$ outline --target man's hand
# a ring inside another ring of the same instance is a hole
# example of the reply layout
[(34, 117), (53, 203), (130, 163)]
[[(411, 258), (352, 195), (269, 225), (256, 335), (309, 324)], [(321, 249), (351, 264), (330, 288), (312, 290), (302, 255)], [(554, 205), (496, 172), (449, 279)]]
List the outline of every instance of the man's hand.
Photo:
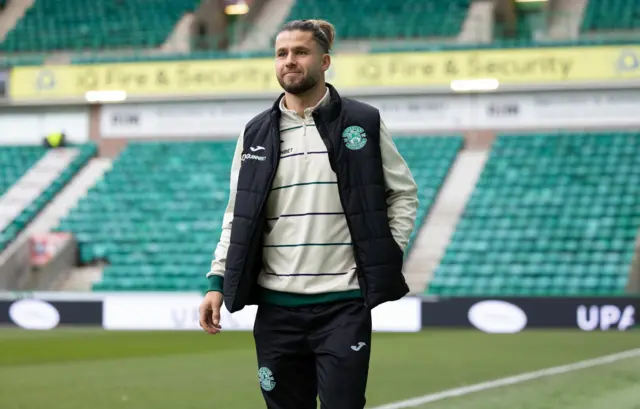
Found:
[(220, 312), (223, 301), (223, 294), (216, 291), (209, 291), (202, 302), (200, 308), (200, 325), (208, 334), (216, 334), (221, 331), (220, 320)]

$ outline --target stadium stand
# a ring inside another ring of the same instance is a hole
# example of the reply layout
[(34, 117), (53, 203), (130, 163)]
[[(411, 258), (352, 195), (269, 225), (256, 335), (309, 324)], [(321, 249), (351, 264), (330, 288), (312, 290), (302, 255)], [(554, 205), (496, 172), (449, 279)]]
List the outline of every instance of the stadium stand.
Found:
[[(512, 29), (507, 29), (504, 21), (496, 17), (493, 23), (493, 40), (455, 42), (468, 15), (473, 0), (454, 0), (443, 3), (438, 0), (410, 0), (401, 2), (390, 0), (306, 0), (295, 1), (286, 19), (307, 18), (327, 18), (336, 25), (338, 40), (354, 40), (370, 42), (370, 52), (463, 50), (476, 49), (621, 45), (637, 43), (637, 36), (615, 35), (594, 36), (593, 34), (614, 30), (619, 32), (640, 27), (640, 3), (636, 0), (591, 0), (586, 5), (581, 32), (590, 36), (549, 39), (544, 36), (549, 18), (548, 12), (519, 12)], [(0, 52), (4, 52), (2, 64), (12, 66), (45, 64), (48, 55), (61, 51), (70, 52), (69, 58), (72, 64), (83, 64), (272, 57), (272, 49), (239, 51), (226, 49), (194, 50), (187, 52), (148, 53), (164, 43), (181, 17), (186, 13), (194, 11), (201, 2), (197, 0), (154, 0), (150, 3), (131, 0), (117, 0), (89, 4), (76, 0), (63, 0), (59, 2), (38, 0), (34, 4), (0, 44)], [(430, 40), (380, 43), (375, 40), (398, 40)], [(235, 33), (232, 22), (226, 33)], [(108, 52), (119, 49), (119, 55)]]
[(640, 221), (640, 133), (573, 133), (525, 135), (502, 135), (496, 140), (485, 168), (438, 269), (427, 290), (427, 294), (450, 295), (555, 295), (620, 294), (624, 292), (634, 251), (634, 243)]
[(312, 16), (331, 21), (342, 38), (349, 39), (411, 38), (428, 37), (448, 37), (455, 36), (460, 30), (471, 0), (451, 0), (444, 3), (439, 0), (409, 0), (405, 1), (389, 0), (311, 0), (296, 2), (287, 20), (308, 18)]
[[(231, 158), (235, 144), (231, 141), (226, 142), (130, 143), (113, 164), (112, 168), (55, 230), (73, 232), (80, 246), (80, 255), (82, 263), (90, 263), (102, 260), (110, 264), (105, 268), (102, 281), (94, 285), (94, 290), (107, 291), (139, 291), (202, 290), (203, 281), (199, 279), (209, 267), (213, 250), (219, 237), (222, 217), (228, 198), (228, 178)], [(425, 138), (407, 137), (394, 138), (397, 146), (413, 170), (420, 193), (420, 207), (417, 218), (423, 220), (435, 198), (437, 192), (462, 144), (462, 136)]]
[[(624, 288), (639, 211), (631, 199), (636, 190), (621, 179), (638, 181), (638, 173), (630, 168), (638, 162), (627, 150), (638, 147), (635, 139), (626, 134), (603, 133), (598, 135), (507, 135), (499, 137), (486, 168), (438, 270), (427, 291), (431, 294), (571, 294), (592, 292), (617, 293)], [(226, 201), (228, 167), (232, 146), (227, 142), (133, 143), (122, 153), (113, 168), (57, 229), (75, 233), (79, 241), (82, 264), (103, 260), (109, 263), (96, 290), (186, 290), (202, 283), (193, 279), (207, 269)], [(179, 54), (148, 55), (125, 53), (114, 55), (81, 55), (80, 50), (142, 49), (160, 46), (182, 15), (197, 8), (199, 0), (154, 0), (150, 3), (128, 0), (79, 4), (78, 0), (37, 0), (0, 45), (0, 52), (40, 52), (44, 54), (16, 54), (4, 59), (12, 64), (42, 64), (46, 53), (63, 50), (79, 52), (69, 56), (74, 64), (146, 61), (263, 57), (272, 55), (272, 50), (229, 52), (222, 49)], [(402, 2), (390, 0), (310, 0), (294, 2), (286, 19), (325, 18), (334, 23), (340, 39), (372, 41), (371, 52), (608, 44), (626, 42), (627, 38), (584, 38), (537, 42), (534, 34), (545, 14), (520, 12), (514, 32), (508, 35), (501, 21), (493, 24), (494, 42), (470, 43), (375, 45), (378, 39), (454, 38), (461, 30), (472, 1), (411, 0)], [(464, 140), (460, 137), (425, 138), (403, 137), (395, 138), (420, 186), (419, 224), (425, 218)], [(636, 29), (640, 24), (640, 0), (591, 0), (586, 4), (581, 33)], [(1, 160), (15, 160), (2, 168), (12, 169), (1, 176), (0, 194), (44, 151), (43, 147), (25, 148), (12, 159), (0, 150)], [(7, 244), (77, 170), (71, 170), (2, 235), (0, 244)], [(76, 166), (81, 167), (95, 151), (95, 147), (87, 147)], [(581, 205), (592, 195), (588, 213)], [(563, 207), (553, 204), (561, 198), (570, 204)], [(579, 230), (586, 220), (595, 228)], [(544, 195), (555, 189), (560, 192), (550, 198)], [(606, 167), (619, 163), (615, 173)], [(160, 271), (160, 276), (152, 278), (151, 271)], [(573, 159), (562, 163), (565, 153)], [(410, 239), (411, 248), (418, 230)]]
[(164, 42), (180, 17), (187, 11), (192, 11), (199, 2), (198, 0), (152, 0), (144, 1), (126, 0), (87, 2), (80, 0), (37, 0), (0, 45), (0, 50), (7, 52), (45, 52), (68, 50), (106, 49), (128, 47), (157, 47)]
[[(91, 143), (74, 146), (79, 149), (79, 153), (67, 168), (61, 173), (59, 177), (46, 188), (37, 198), (0, 233), (0, 251), (7, 247), (20, 233), (45, 207), (97, 152), (97, 146)], [(0, 191), (0, 197), (45, 154), (47, 149), (43, 147), (33, 146), (0, 147), (0, 165), (2, 169)]]

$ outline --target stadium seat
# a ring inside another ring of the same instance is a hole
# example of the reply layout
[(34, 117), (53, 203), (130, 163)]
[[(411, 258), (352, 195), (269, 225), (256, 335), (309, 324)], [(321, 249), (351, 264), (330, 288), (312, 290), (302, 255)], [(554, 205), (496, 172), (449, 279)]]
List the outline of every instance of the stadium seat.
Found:
[(640, 28), (640, 0), (590, 0), (585, 10), (581, 28), (582, 32), (599, 32), (611, 30), (634, 30)]
[(146, 1), (122, 0), (89, 2), (81, 0), (59, 0), (55, 1), (37, 0), (25, 15), (8, 34), (4, 42), (0, 44), (0, 50), (7, 52), (48, 52), (60, 50), (83, 50), (131, 47), (157, 47), (163, 43), (184, 13), (193, 10), (200, 2), (196, 0), (150, 0)]
[[(203, 277), (209, 269), (214, 248), (219, 238), (223, 213), (227, 203), (230, 163), (235, 145), (234, 141), (198, 142), (165, 143), (159, 142), (131, 143), (114, 162), (113, 167), (89, 192), (60, 224), (56, 230), (73, 232), (80, 245), (80, 258), (85, 264), (104, 259), (107, 263), (102, 280), (94, 285), (95, 291), (200, 291), (207, 285)], [(419, 221), (424, 218), (462, 143), (462, 137), (439, 137), (425, 138), (404, 136), (396, 138), (396, 144), (411, 168), (419, 188), (420, 196)]]
[(473, 295), (555, 295), (622, 294), (627, 282), (640, 220), (640, 133), (581, 133), (570, 134), (504, 135), (496, 140), (485, 168), (458, 224), (455, 233), (427, 290), (429, 294), (464, 296)]

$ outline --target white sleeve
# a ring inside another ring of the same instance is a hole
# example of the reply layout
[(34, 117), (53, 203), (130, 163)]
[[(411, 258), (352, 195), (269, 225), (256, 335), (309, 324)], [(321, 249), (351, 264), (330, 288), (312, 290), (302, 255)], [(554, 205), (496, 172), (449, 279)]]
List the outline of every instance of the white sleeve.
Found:
[(404, 252), (415, 225), (418, 203), (417, 186), (408, 166), (395, 145), (382, 119), (380, 125), (380, 144), (384, 176), (387, 189), (388, 216), (390, 228), (394, 238)]
[(223, 218), (221, 236), (214, 252), (214, 258), (211, 264), (211, 270), (205, 275), (209, 278), (212, 275), (219, 275), (224, 277), (226, 257), (230, 241), (231, 228), (233, 217), (237, 187), (238, 177), (240, 169), (243, 146), (243, 132), (238, 139), (235, 150), (232, 162), (230, 178), (230, 185), (229, 200)]

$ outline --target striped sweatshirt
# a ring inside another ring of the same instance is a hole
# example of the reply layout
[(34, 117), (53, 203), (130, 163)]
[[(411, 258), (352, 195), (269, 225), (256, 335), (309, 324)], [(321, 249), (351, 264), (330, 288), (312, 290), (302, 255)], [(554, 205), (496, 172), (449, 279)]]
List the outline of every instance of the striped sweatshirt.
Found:
[[(279, 164), (266, 205), (267, 224), (265, 228), (263, 242), (263, 268), (258, 279), (258, 285), (263, 288), (264, 301), (285, 305), (294, 305), (361, 296), (356, 273), (356, 265), (350, 233), (340, 200), (336, 175), (331, 168), (326, 147), (316, 128), (311, 114), (317, 106), (306, 109), (302, 118), (294, 111), (286, 109), (283, 97), (279, 106), (282, 112), (280, 124), (281, 152)], [(407, 165), (395, 146), (384, 123), (381, 119), (380, 142), (384, 177), (387, 188), (388, 218), (392, 235), (404, 251), (414, 227), (418, 202), (416, 184)], [(238, 139), (231, 167), (230, 196), (223, 219), (222, 234), (215, 250), (211, 268), (207, 274), (212, 290), (221, 291), (235, 202), (235, 194), (243, 146), (243, 134)], [(329, 102), (328, 91), (318, 105)]]

